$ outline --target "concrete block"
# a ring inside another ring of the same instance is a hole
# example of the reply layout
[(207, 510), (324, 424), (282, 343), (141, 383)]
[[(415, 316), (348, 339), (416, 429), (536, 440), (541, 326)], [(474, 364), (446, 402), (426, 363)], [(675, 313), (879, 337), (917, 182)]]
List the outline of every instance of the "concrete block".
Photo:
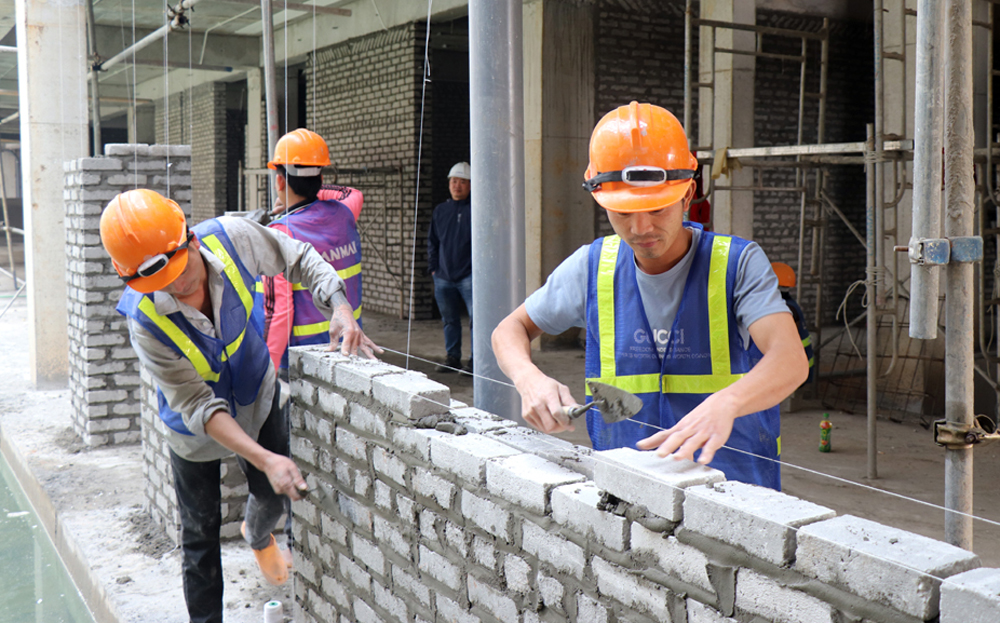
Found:
[(338, 419), (344, 418), (346, 414), (347, 401), (342, 395), (319, 386), (318, 391), (318, 405), (323, 412), (333, 418)]
[(737, 574), (735, 606), (737, 611), (755, 615), (776, 623), (836, 623), (840, 620), (833, 607), (817, 598), (784, 586), (754, 570), (742, 567)]
[(378, 361), (357, 358), (349, 362), (339, 363), (336, 367), (334, 373), (334, 384), (342, 390), (370, 396), (372, 395), (372, 382), (374, 378), (384, 375), (397, 373), (400, 369), (389, 364)]
[(608, 614), (607, 609), (594, 599), (584, 593), (577, 593), (577, 621), (580, 623), (608, 623)]
[(453, 522), (447, 521), (445, 524), (445, 539), (448, 545), (460, 554), (465, 559), (468, 555), (468, 542), (465, 531), (459, 526)]
[(356, 460), (364, 462), (367, 458), (365, 441), (357, 435), (343, 428), (337, 428), (335, 433), (336, 447), (350, 457)]
[(437, 530), (437, 525), (443, 521), (442, 517), (427, 509), (421, 509), (418, 514), (418, 520), (420, 536), (426, 541), (431, 542), (435, 542), (439, 541)]
[(507, 589), (516, 593), (523, 595), (528, 593), (534, 585), (531, 566), (522, 558), (516, 555), (508, 553), (504, 556), (503, 563), (503, 571)]
[(493, 495), (516, 503), (541, 516), (549, 511), (549, 493), (557, 486), (584, 480), (582, 475), (565, 469), (543, 458), (529, 454), (521, 454), (486, 462), (486, 478), (487, 488)]
[(321, 533), (323, 537), (341, 545), (346, 547), (347, 541), (347, 528), (343, 524), (327, 515), (323, 514), (321, 520)]
[(682, 543), (673, 536), (665, 536), (661, 533), (653, 532), (636, 523), (631, 523), (631, 551), (638, 556), (649, 555), (655, 562), (655, 566), (665, 573), (715, 595), (715, 591), (708, 574), (709, 560), (703, 552), (696, 548)]
[(349, 411), (349, 418), (350, 424), (356, 428), (381, 438), (386, 438), (386, 422), (381, 416), (366, 408), (358, 404), (351, 404)]
[(946, 543), (849, 515), (807, 525), (799, 530), (795, 568), (806, 575), (842, 588), (865, 599), (891, 607), (925, 621), (938, 615), (940, 579), (982, 566), (979, 558), (972, 553)]
[(617, 600), (627, 606), (650, 616), (656, 621), (671, 622), (672, 618), (668, 606), (672, 594), (669, 590), (633, 575), (626, 569), (595, 556), (592, 561), (592, 567), (599, 592)]
[(370, 593), (371, 589), (371, 576), (367, 571), (342, 553), (338, 558), (340, 574), (350, 582), (355, 587), (366, 593)]
[(686, 601), (687, 623), (738, 623), (737, 620), (723, 615), (716, 610), (689, 597)]
[(191, 145), (168, 145), (156, 144), (149, 146), (148, 155), (151, 157), (157, 157), (172, 156), (178, 159), (182, 163), (184, 158), (191, 158), (192, 154), (192, 150)]
[(564, 608), (563, 603), (565, 588), (560, 580), (540, 572), (536, 576), (536, 583), (541, 601), (546, 607), (556, 609), (561, 611)]
[(321, 580), (321, 587), (325, 597), (345, 609), (349, 607), (348, 593), (346, 587), (336, 579), (328, 575), (324, 575)]
[(435, 602), (438, 615), (438, 620), (443, 620), (449, 623), (481, 623), (480, 619), (462, 607), (456, 602), (437, 592)]
[(345, 495), (342, 494), (337, 496), (337, 500), (340, 511), (355, 525), (363, 528), (370, 532), (372, 531), (372, 511), (364, 505)]
[(524, 453), (539, 456), (573, 471), (583, 474), (588, 478), (592, 480), (594, 466), (593, 453), (591, 449), (578, 446), (547, 434), (520, 426), (499, 428), (487, 431), (484, 435), (497, 440)]
[(522, 528), (522, 547), (524, 551), (535, 556), (541, 560), (550, 564), (557, 569), (570, 574), (582, 581), (586, 564), (586, 556), (584, 551), (581, 547), (557, 534), (550, 532), (530, 521), (524, 521)]
[(990, 568), (979, 568), (952, 576), (942, 583), (940, 603), (940, 623), (995, 623), (1000, 617), (1000, 569)]
[(452, 407), (451, 412), (455, 417), (457, 422), (465, 426), (470, 432), (477, 433), (483, 433), (489, 431), (512, 428), (518, 426), (516, 422), (505, 419), (497, 415), (478, 409), (470, 407), (458, 408)]
[(491, 587), (487, 582), (481, 581), (470, 574), (467, 581), (469, 599), (471, 603), (480, 607), (490, 613), (502, 623), (519, 623), (518, 609), (517, 605), (512, 599), (501, 592)]
[(619, 448), (595, 453), (595, 469), (594, 480), (597, 487), (629, 503), (643, 505), (653, 513), (671, 521), (679, 522), (683, 515), (684, 488), (723, 481), (725, 477), (721, 471), (699, 465), (691, 461), (660, 458), (653, 452), (642, 452), (629, 448)]
[(485, 465), (488, 460), (516, 455), (518, 451), (486, 436), (473, 434), (459, 436), (449, 435), (431, 438), (430, 443), (431, 459), (435, 466), (452, 473), (476, 485), (484, 485), (485, 475)]
[(461, 513), (469, 521), (491, 534), (501, 539), (509, 541), (511, 533), (511, 513), (493, 502), (479, 497), (466, 490), (462, 490), (461, 496)]
[(429, 608), (431, 605), (431, 596), (430, 589), (413, 576), (407, 573), (401, 567), (393, 566), (391, 572), (393, 583), (396, 588), (401, 588), (424, 606)]
[(430, 441), (434, 438), (446, 437), (451, 438), (455, 436), (452, 434), (432, 429), (423, 429), (411, 428), (407, 426), (401, 426), (394, 429), (392, 433), (392, 440), (394, 445), (398, 448), (404, 449), (425, 461), (430, 461)]
[(381, 575), (385, 575), (385, 561), (384, 556), (377, 546), (373, 543), (361, 537), (356, 533), (351, 537), (353, 555), (355, 560), (363, 564), (371, 571)]
[(435, 475), (428, 470), (418, 467), (414, 469), (411, 479), (412, 490), (414, 494), (428, 497), (434, 499), (441, 508), (446, 509), (450, 509), (455, 493), (455, 485)]
[(446, 386), (411, 372), (397, 374), (385, 375), (372, 379), (372, 392), (375, 399), (392, 410), (410, 419), (418, 419), (428, 415), (448, 412), (450, 400), (450, 389)]
[(113, 143), (104, 145), (104, 156), (124, 156), (133, 157), (138, 156), (142, 157), (150, 155), (150, 145), (142, 143), (133, 144), (125, 143)]
[(406, 477), (407, 465), (402, 461), (393, 455), (393, 453), (381, 447), (375, 447), (372, 451), (372, 463), (374, 470), (400, 485), (406, 487)]
[(421, 572), (425, 573), (455, 591), (460, 590), (462, 582), (462, 570), (443, 556), (423, 545), (419, 545), (419, 550), (418, 567)]
[[(373, 583), (373, 591), (375, 604), (391, 615), (396, 621), (409, 621), (408, 612), (405, 602), (401, 598), (394, 596), (392, 591), (377, 583)], [(382, 621), (382, 619), (377, 620)]]
[(353, 603), (354, 617), (352, 623), (384, 623), (383, 619), (379, 616), (371, 606), (359, 598), (355, 598)]
[(497, 552), (494, 542), (475, 536), (472, 541), (471, 553), (474, 561), (485, 568), (491, 570), (495, 570), (497, 566), (496, 556)]
[(686, 490), (683, 511), (685, 528), (734, 546), (778, 566), (786, 566), (794, 560), (796, 543), (796, 530), (802, 526), (835, 517), (835, 511), (771, 489), (740, 482), (722, 482), (710, 487), (691, 487)]
[(382, 481), (376, 480), (374, 488), (375, 492), (375, 502), (376, 506), (385, 510), (390, 510), (392, 507), (392, 491), (390, 487)]
[[(86, 171), (114, 171), (122, 169), (122, 160), (112, 157), (93, 157), (91, 158), (83, 158), (78, 160), (77, 170)], [(104, 154), (110, 156), (114, 154)], [(105, 147), (110, 147), (110, 144)]]
[(559, 486), (552, 491), (551, 498), (552, 518), (558, 523), (565, 526), (589, 539), (594, 539), (610, 549), (623, 552), (628, 544), (629, 524), (625, 518), (597, 508), (602, 493), (592, 481)]

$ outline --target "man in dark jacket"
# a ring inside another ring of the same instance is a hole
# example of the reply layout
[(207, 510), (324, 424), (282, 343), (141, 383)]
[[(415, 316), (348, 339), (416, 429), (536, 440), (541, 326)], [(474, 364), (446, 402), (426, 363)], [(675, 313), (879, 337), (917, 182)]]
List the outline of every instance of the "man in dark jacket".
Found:
[(471, 166), (465, 162), (460, 162), (452, 167), (448, 174), (451, 199), (440, 204), (434, 210), (428, 236), (428, 266), (434, 281), (436, 301), (443, 320), (446, 352), (446, 361), (437, 368), (437, 372), (472, 371), (472, 346), (467, 364), (464, 368), (461, 363), (462, 345), (461, 309), (464, 304), (469, 316), (470, 331), (472, 326), (472, 309), (471, 206)]

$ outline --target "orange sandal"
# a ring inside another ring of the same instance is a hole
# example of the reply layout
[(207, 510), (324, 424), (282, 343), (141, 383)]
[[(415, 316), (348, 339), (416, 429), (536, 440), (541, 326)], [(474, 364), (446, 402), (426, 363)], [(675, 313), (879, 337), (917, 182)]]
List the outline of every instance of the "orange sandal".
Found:
[[(279, 586), (284, 584), (288, 578), (288, 565), (273, 535), (270, 535), (270, 544), (262, 550), (252, 549), (259, 567), (267, 582), (272, 585)], [(245, 522), (241, 526), (241, 533), (245, 540), (246, 536)]]

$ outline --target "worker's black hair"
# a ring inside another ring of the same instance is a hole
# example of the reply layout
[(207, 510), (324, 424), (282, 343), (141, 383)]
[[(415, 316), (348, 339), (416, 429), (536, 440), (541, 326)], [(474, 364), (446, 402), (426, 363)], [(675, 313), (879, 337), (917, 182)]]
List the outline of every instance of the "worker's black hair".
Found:
[(288, 185), (293, 193), (304, 198), (309, 201), (316, 201), (322, 185), (322, 175), (303, 177), (288, 175), (283, 165), (276, 165), (277, 172), (284, 177)]

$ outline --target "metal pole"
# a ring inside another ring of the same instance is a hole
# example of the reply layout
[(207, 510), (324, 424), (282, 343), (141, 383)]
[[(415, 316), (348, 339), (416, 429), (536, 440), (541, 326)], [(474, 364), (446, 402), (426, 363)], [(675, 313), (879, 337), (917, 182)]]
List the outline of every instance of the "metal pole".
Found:
[[(179, 21), (173, 18), (170, 21), (109, 59), (101, 63), (97, 69), (102, 71), (106, 70), (132, 56), (139, 51), (160, 40), (171, 31), (179, 27)], [(198, 3), (200, 0), (183, 0), (173, 11), (180, 13)], [(95, 73), (93, 69), (91, 73)]]
[[(102, 152), (102, 140), (101, 115), (98, 72), (90, 71), (89, 75), (91, 91), (91, 98), (93, 133), (93, 146), (92, 155), (99, 156)], [(88, 54), (92, 64), (96, 64), (99, 59), (96, 38), (96, 34), (93, 4), (93, 0), (87, 0), (86, 6), (87, 10), (86, 15), (87, 24)]]
[[(941, 197), (942, 105), (939, 57), (943, 40), (939, 26), (943, 18), (941, 0), (918, 0), (917, 21), (915, 116), (912, 235), (911, 241), (929, 238), (941, 238)], [(938, 290), (939, 272), (933, 267), (913, 263), (911, 267), (911, 295), (909, 332), (911, 337), (919, 339), (934, 339), (937, 335), (938, 313)]]
[[(692, 56), (692, 0), (686, 0), (684, 23), (684, 95), (683, 126), (689, 137), (693, 136), (692, 131), (692, 111), (693, 101), (691, 84)], [(696, 140), (689, 138), (689, 147), (693, 148), (697, 144)]]
[[(278, 115), (273, 24), (271, 0), (260, 0), (262, 17), (262, 39), (265, 85), (266, 118), (268, 143), (268, 156), (273, 155), (278, 138)], [(268, 183), (270, 190), (270, 201), (272, 205), (276, 198), (276, 187), (268, 176)]]
[[(973, 155), (974, 143), (972, 93), (972, 25), (971, 2), (948, 2), (946, 14), (946, 40), (945, 171), (945, 235), (951, 239), (973, 235), (975, 185)], [(973, 400), (974, 325), (973, 320), (973, 266), (972, 262), (952, 260), (947, 264), (945, 383), (946, 402), (945, 417), (949, 423), (974, 425)], [(945, 507), (966, 515), (945, 512), (945, 536), (949, 543), (971, 551), (973, 543), (973, 449), (969, 447), (945, 450)]]
[[(873, 21), (874, 55), (874, 159), (872, 167), (874, 171), (873, 203), (875, 226), (875, 271), (885, 262), (884, 245), (884, 149), (884, 100), (883, 77), (884, 73), (883, 44), (883, 0), (875, 0)], [(872, 277), (875, 281), (874, 289), (870, 294), (875, 295), (876, 309), (882, 308), (885, 303), (885, 290), (883, 281), (876, 272)], [(870, 359), (877, 353), (869, 353)]]
[[(877, 307), (875, 299), (876, 279), (875, 208), (876, 168), (874, 162), (868, 162), (866, 166), (866, 186), (867, 194), (866, 221), (866, 318), (867, 322), (866, 337), (867, 408), (867, 479), (877, 479), (877, 396), (876, 391), (877, 369)], [(868, 156), (874, 153), (876, 140), (873, 124), (867, 124)]]
[(473, 199), (472, 228), (473, 232), (474, 336), (474, 403), (476, 407), (521, 422), (520, 400), (515, 390), (507, 385), (490, 346), (492, 329), (510, 312), (523, 302), (525, 294), (524, 154), (522, 40), (522, 0), (471, 0), (469, 5), (471, 156)]

